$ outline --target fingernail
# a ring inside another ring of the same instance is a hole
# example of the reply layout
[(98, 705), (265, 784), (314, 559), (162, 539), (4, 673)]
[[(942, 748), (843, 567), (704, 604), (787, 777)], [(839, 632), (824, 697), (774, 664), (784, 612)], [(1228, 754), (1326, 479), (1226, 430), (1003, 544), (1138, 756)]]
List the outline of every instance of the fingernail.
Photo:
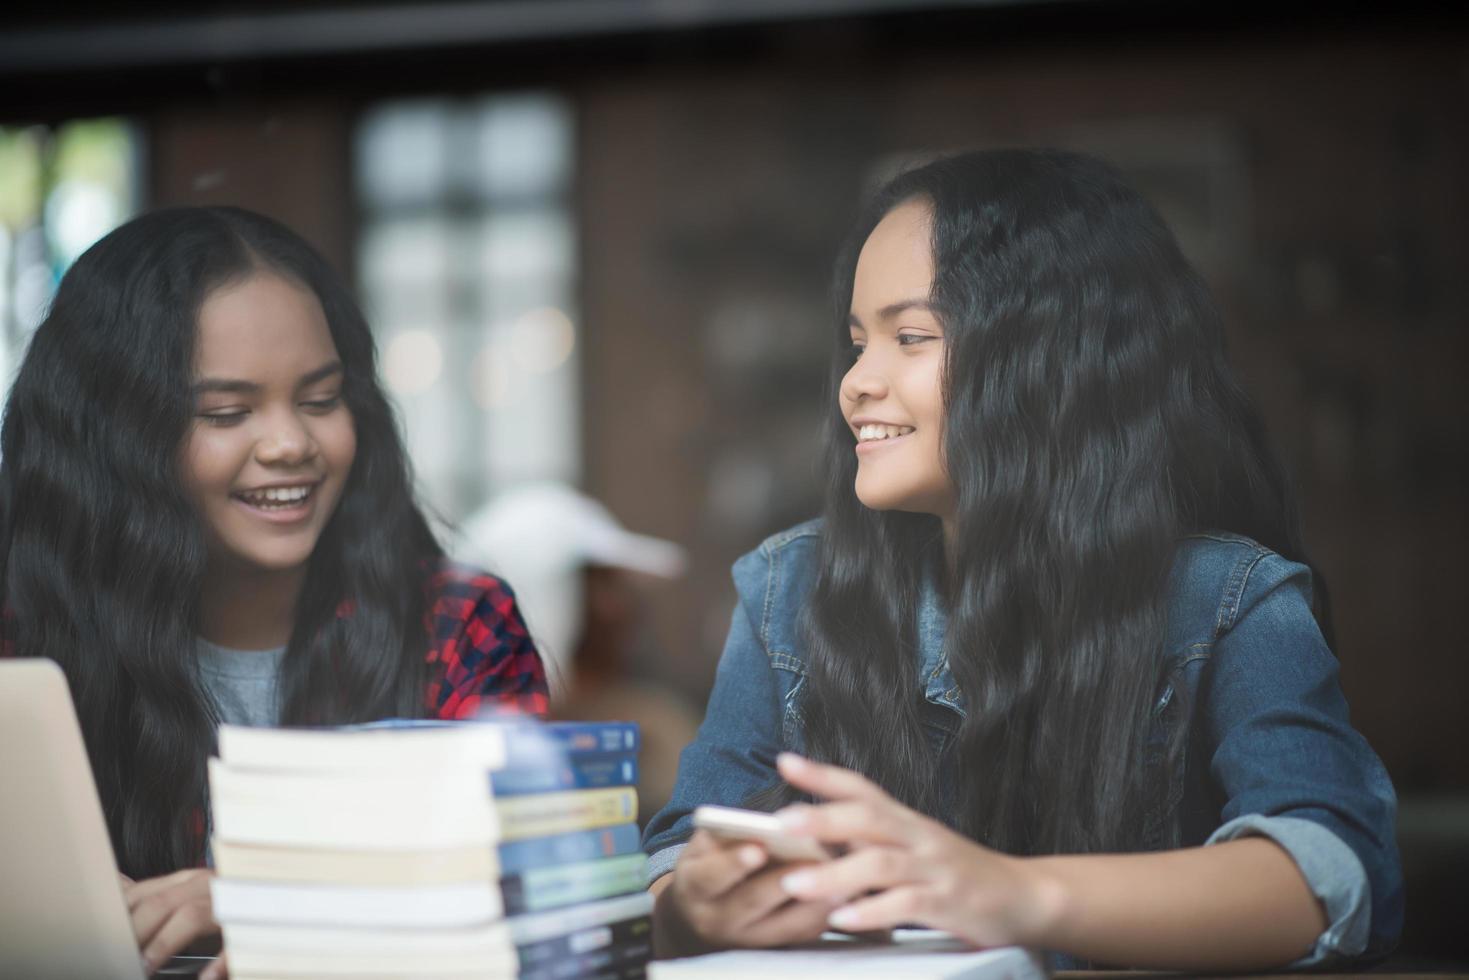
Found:
[(777, 763), (784, 766), (795, 769), (799, 769), (806, 765), (806, 760), (801, 756), (795, 753), (789, 752), (780, 752), (777, 757)]
[(738, 860), (745, 866), (749, 868), (754, 868), (763, 864), (765, 860), (765, 853), (763, 849), (758, 847), (744, 847), (738, 853)]
[(790, 830), (797, 830), (806, 827), (810, 821), (808, 810), (804, 807), (789, 807), (778, 812), (777, 816), (783, 828)]
[(831, 913), (828, 919), (829, 924), (837, 928), (847, 929), (856, 926), (860, 920), (859, 914), (850, 907), (842, 907)]
[(791, 894), (799, 894), (810, 890), (815, 883), (815, 875), (809, 872), (802, 871), (788, 874), (783, 877), (780, 882), (784, 891)]

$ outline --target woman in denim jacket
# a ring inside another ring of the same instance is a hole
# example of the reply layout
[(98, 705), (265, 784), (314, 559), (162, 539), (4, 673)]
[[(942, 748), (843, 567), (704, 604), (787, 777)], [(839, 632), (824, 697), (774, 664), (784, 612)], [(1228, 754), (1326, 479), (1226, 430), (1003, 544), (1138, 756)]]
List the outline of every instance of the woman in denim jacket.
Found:
[[(1105, 164), (1052, 151), (1001, 151), (952, 157), (898, 177), (875, 198), (838, 266), (838, 361), (833, 365), (826, 517), (771, 538), (733, 567), (740, 598), (703, 727), (683, 755), (674, 799), (647, 827), (660, 954), (802, 941), (830, 926), (861, 931), (909, 923), (947, 930), (980, 945), (1017, 943), (1058, 951), (1066, 960), (1161, 968), (1234, 970), (1311, 964), (1387, 951), (1402, 928), (1402, 885), (1394, 838), (1395, 795), (1380, 761), (1347, 720), (1320, 583), (1314, 594), (1287, 485), (1226, 362), (1218, 309), (1155, 212)], [(692, 833), (689, 812), (700, 803), (778, 808), (787, 830), (832, 844), (840, 856), (821, 865), (775, 865), (761, 848)]]

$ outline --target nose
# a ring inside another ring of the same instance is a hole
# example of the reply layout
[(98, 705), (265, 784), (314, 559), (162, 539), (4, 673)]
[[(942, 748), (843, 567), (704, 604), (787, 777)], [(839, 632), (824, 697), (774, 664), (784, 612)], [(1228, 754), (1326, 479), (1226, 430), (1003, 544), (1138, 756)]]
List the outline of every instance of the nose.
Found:
[(298, 465), (314, 458), (318, 450), (317, 444), (309, 429), (294, 411), (281, 411), (269, 417), (267, 426), (256, 443), (255, 454), (258, 461), (265, 465)]
[(887, 394), (888, 386), (886, 376), (875, 356), (870, 353), (864, 353), (855, 362), (844, 376), (839, 387), (840, 396), (844, 402), (854, 405), (864, 400), (880, 399)]

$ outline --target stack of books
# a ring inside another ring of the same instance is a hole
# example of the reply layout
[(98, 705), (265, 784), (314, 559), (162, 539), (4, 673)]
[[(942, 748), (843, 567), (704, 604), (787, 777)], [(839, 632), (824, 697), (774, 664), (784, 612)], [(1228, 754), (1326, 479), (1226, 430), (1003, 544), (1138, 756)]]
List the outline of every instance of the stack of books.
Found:
[(222, 926), (231, 975), (236, 978), (344, 977), (643, 977), (651, 951), (651, 897), (643, 890), (645, 870), (636, 823), (637, 729), (633, 724), (408, 723), (329, 729), (262, 729), (221, 726), (218, 758), (210, 761), (214, 914)]

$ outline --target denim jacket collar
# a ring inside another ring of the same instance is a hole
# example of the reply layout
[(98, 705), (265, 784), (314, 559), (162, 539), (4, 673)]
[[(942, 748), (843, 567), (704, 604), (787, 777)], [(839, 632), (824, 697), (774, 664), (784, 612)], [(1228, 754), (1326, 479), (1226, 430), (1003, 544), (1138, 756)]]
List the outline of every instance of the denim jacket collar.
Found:
[(919, 642), (919, 668), (924, 679), (925, 699), (930, 702), (963, 711), (963, 698), (950, 669), (946, 651), (947, 616), (933, 570), (929, 570), (923, 579), (917, 612), (917, 631)]

